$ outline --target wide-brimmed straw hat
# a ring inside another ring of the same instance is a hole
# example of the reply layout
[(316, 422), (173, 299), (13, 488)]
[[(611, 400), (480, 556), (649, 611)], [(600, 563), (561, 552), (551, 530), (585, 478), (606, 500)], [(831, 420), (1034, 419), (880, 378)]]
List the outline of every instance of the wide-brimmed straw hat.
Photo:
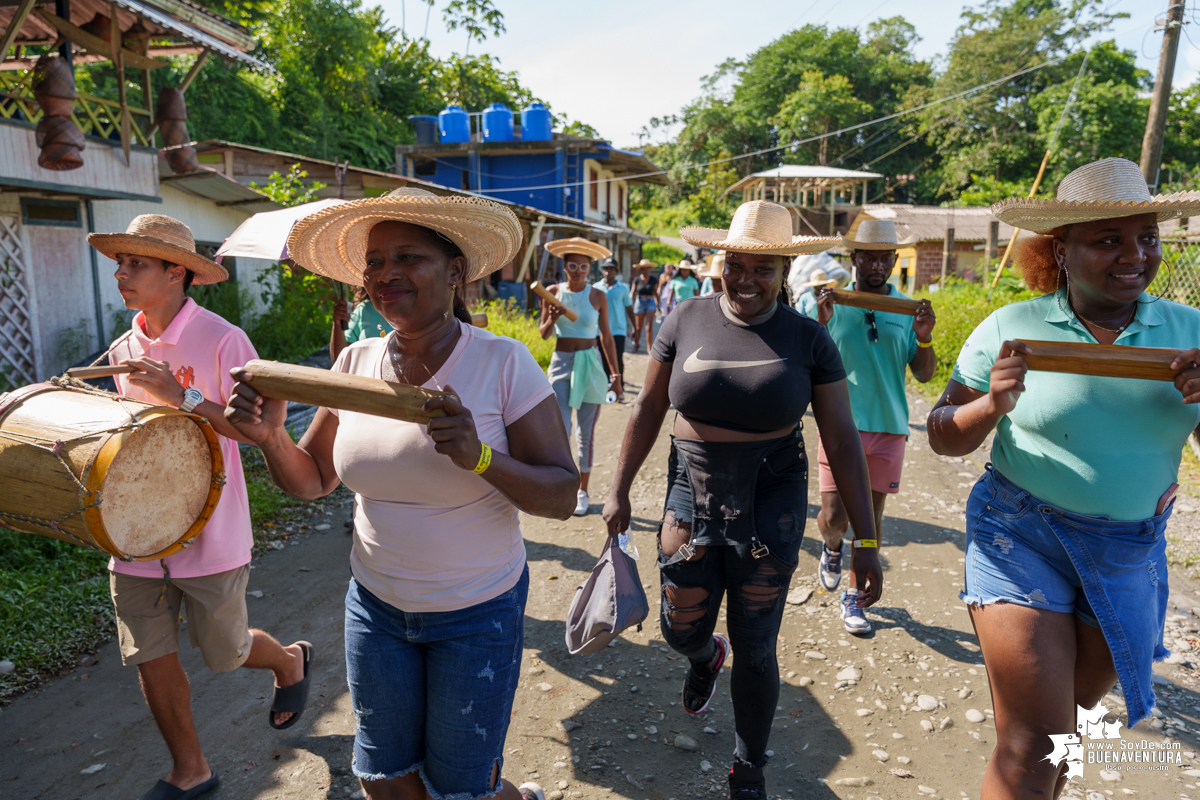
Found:
[(772, 202), (757, 200), (743, 203), (736, 211), (729, 229), (690, 227), (680, 229), (680, 237), (692, 245), (711, 249), (777, 255), (797, 255), (824, 251), (838, 244), (838, 237), (792, 236), (792, 218), (786, 208)]
[(831, 278), (825, 270), (817, 268), (812, 271), (808, 281), (800, 284), (797, 288), (801, 289), (808, 288), (815, 288), (819, 287), (823, 288), (830, 287), (830, 288), (838, 286), (839, 280), (835, 278)]
[(698, 277), (707, 278), (721, 278), (723, 274), (723, 270), (725, 262), (725, 253), (718, 253), (713, 256), (709, 263), (705, 266), (700, 268), (696, 273)]
[(361, 285), (366, 262), (367, 243), (371, 229), (380, 222), (399, 221), (430, 229), (444, 236), (458, 246), (468, 263), (464, 282), (474, 281), (504, 266), (514, 258), (522, 240), (522, 232), (516, 216), (504, 206), (483, 198), (471, 196), (439, 196), (420, 189), (402, 187), (385, 196), (354, 201), (322, 210), (299, 221), (291, 231), (287, 244), (289, 256), (301, 266), (315, 273), (353, 285)]
[(610, 250), (599, 244), (580, 237), (552, 241), (546, 244), (545, 249), (552, 255), (563, 258), (570, 254), (577, 254), (586, 256), (592, 260), (597, 260), (610, 257), (612, 254)]
[(116, 261), (117, 254), (140, 255), (159, 259), (186, 267), (194, 273), (193, 284), (214, 284), (228, 279), (228, 272), (221, 265), (196, 253), (194, 236), (187, 225), (171, 217), (157, 214), (144, 214), (136, 217), (131, 221), (125, 233), (90, 233), (87, 237), (88, 243), (98, 251)]
[(1191, 191), (1151, 196), (1139, 167), (1131, 161), (1120, 158), (1107, 158), (1080, 167), (1066, 176), (1059, 185), (1055, 199), (1019, 197), (1003, 201), (992, 206), (992, 212), (1000, 220), (1011, 226), (1044, 234), (1069, 224), (1155, 213), (1160, 221), (1186, 216), (1200, 215), (1200, 192)]
[(656, 263), (643, 258), (638, 263), (634, 265), (633, 269), (640, 269), (645, 268), (654, 269), (658, 266)]
[(914, 235), (903, 239), (898, 239), (895, 223), (891, 220), (883, 220), (867, 219), (860, 223), (853, 239), (846, 236), (841, 237), (841, 245), (848, 250), (895, 250), (902, 247), (910, 246), (918, 241), (918, 237)]

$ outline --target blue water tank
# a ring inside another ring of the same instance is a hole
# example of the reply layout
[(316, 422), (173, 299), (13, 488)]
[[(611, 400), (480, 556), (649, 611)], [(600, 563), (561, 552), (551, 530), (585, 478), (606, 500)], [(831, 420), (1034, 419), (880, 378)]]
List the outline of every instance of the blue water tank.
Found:
[(512, 141), (514, 137), (513, 114), (507, 107), (500, 103), (494, 103), (482, 112), (483, 128), (483, 141), (488, 142), (505, 142)]
[(464, 143), (470, 141), (470, 126), (468, 113), (459, 106), (452, 104), (438, 114), (438, 125), (442, 143)]
[(417, 145), (422, 145), (438, 144), (439, 136), (438, 126), (439, 122), (437, 117), (421, 115), (408, 116), (408, 120), (413, 126)]
[(552, 137), (552, 116), (548, 109), (540, 102), (533, 102), (527, 108), (523, 110), (521, 115), (522, 137), (524, 141), (550, 141)]

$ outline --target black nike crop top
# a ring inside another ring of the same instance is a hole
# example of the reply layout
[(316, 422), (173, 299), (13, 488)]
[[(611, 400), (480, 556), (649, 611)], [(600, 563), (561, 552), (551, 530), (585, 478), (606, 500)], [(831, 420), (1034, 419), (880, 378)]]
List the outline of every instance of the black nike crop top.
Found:
[(750, 327), (727, 318), (720, 305), (720, 295), (693, 298), (679, 304), (670, 314), (655, 337), (650, 356), (672, 366), (669, 388), (670, 403), (688, 420), (742, 432), (765, 433), (799, 423), (811, 400), (812, 386), (835, 382), (847, 377), (838, 349), (823, 325), (782, 304), (768, 321)]

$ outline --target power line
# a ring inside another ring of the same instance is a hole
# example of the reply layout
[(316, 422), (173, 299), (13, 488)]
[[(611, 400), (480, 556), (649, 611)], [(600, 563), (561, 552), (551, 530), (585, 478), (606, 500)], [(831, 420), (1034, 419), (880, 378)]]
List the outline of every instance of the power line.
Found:
[[(704, 168), (709, 166), (737, 161), (791, 148), (847, 133), (899, 118), (1002, 84), (1022, 76), (1061, 63), (1069, 56), (1062, 56), (1031, 67), (1027, 67), (992, 81), (980, 84), (963, 91), (908, 109), (903, 110), (827, 133), (734, 156), (690, 164), (678, 165), (670, 169), (685, 171)], [(564, 183), (488, 190), (488, 194), (495, 194), (581, 186), (583, 181)], [(618, 180), (626, 180), (666, 175), (671, 170), (657, 170), (648, 172), (600, 179), (594, 183), (606, 183)]]

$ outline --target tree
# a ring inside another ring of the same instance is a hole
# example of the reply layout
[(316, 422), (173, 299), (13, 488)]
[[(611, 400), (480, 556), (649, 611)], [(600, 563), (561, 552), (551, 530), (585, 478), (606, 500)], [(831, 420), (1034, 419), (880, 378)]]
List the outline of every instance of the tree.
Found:
[(811, 163), (814, 151), (817, 165), (828, 165), (830, 139), (826, 134), (861, 120), (871, 111), (871, 106), (856, 97), (853, 85), (842, 75), (825, 76), (816, 70), (803, 72), (798, 89), (788, 95), (777, 113), (770, 121), (777, 127), (781, 142), (809, 139), (815, 136), (823, 136), (817, 142), (798, 146), (790, 151), (789, 158), (804, 163)]

